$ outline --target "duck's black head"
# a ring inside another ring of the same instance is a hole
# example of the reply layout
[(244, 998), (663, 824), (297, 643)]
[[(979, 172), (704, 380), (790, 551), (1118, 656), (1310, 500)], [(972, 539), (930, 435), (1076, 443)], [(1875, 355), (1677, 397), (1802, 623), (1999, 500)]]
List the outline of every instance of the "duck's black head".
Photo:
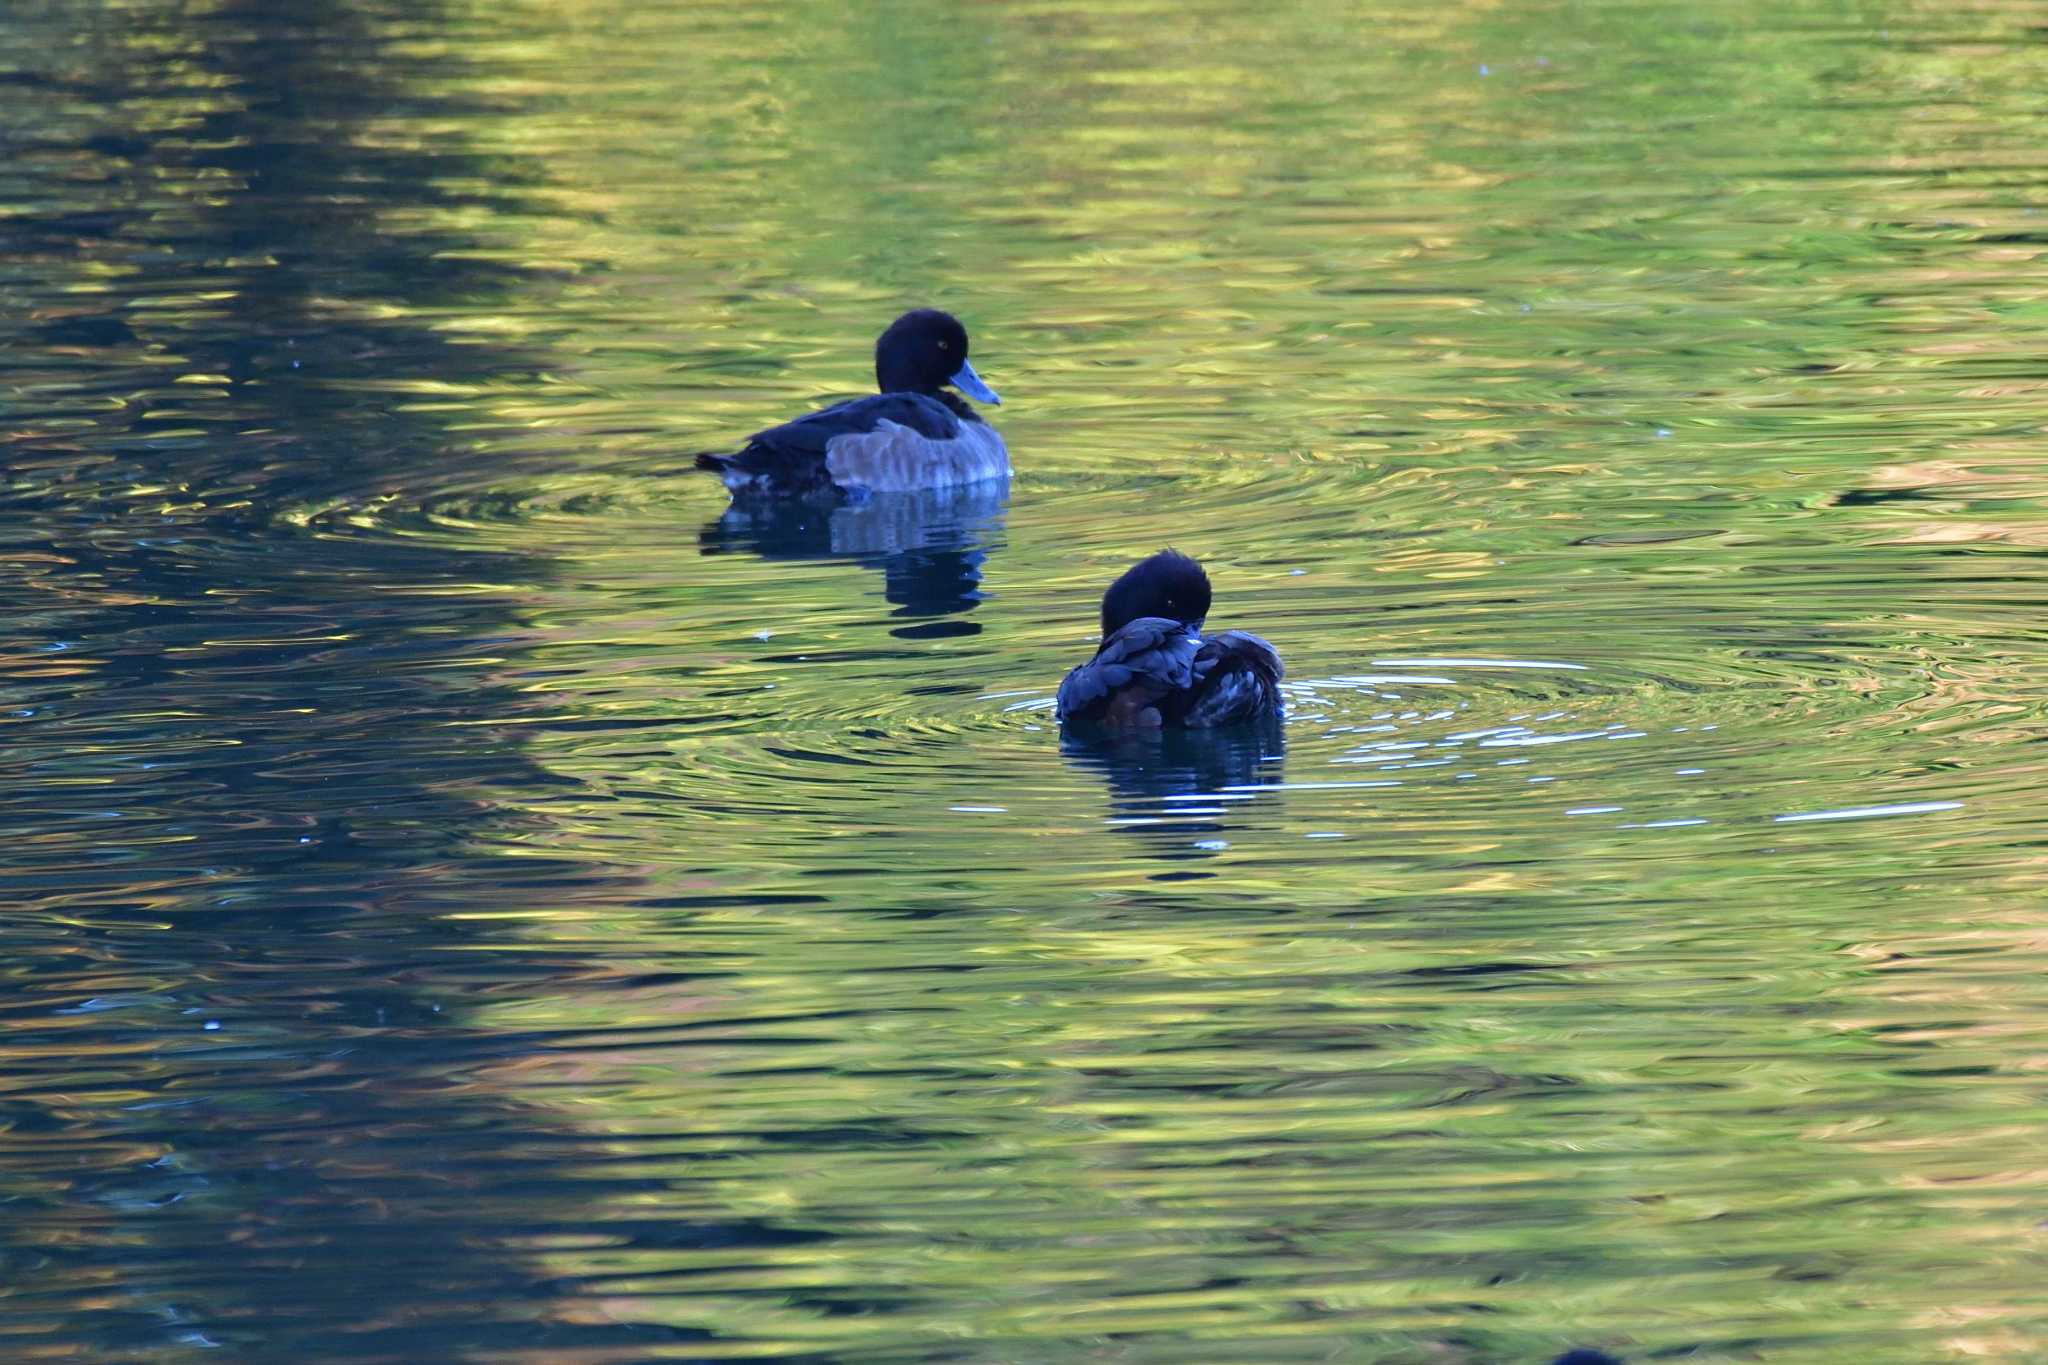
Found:
[(1102, 635), (1105, 640), (1131, 621), (1147, 616), (1171, 619), (1198, 630), (1212, 605), (1209, 578), (1195, 559), (1169, 548), (1140, 561), (1117, 579), (1105, 593), (1102, 605)]
[(1566, 1352), (1555, 1359), (1551, 1365), (1624, 1365), (1620, 1360), (1602, 1351), (1586, 1348), (1577, 1348)]
[(877, 341), (875, 356), (878, 389), (883, 392), (909, 391), (934, 393), (948, 384), (980, 401), (999, 405), (1000, 397), (982, 381), (968, 361), (968, 335), (963, 325), (950, 314), (936, 309), (916, 309), (901, 316), (886, 329)]

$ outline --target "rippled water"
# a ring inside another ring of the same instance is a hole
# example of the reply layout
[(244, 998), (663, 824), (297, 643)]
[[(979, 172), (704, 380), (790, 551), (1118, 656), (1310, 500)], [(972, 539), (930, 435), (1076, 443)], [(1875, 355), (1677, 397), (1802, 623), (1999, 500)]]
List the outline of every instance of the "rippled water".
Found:
[[(2048, 282), (2041, 11), (2023, 3), (1092, 4), (661, 6), (316, 0), (23, 0), (0, 11), (0, 604), (5, 1002), (0, 1078), (0, 1355), (21, 1360), (1538, 1361), (1573, 1343), (1649, 1358), (1860, 1362), (2048, 1358), (2043, 768)], [(1019, 472), (1012, 487), (788, 517), (738, 517), (689, 457), (866, 382), (873, 332), (916, 301), (966, 317)], [(1060, 738), (1048, 708), (1111, 575), (1166, 542), (1209, 562), (1219, 625), (1257, 628), (1290, 662), (1284, 731), (1092, 746)]]

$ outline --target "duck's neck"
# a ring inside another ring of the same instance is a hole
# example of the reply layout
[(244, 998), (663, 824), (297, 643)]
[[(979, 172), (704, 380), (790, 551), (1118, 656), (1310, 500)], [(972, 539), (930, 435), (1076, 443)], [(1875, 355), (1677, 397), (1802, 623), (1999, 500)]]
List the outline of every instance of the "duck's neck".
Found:
[(879, 388), (883, 394), (903, 392), (913, 393), (936, 401), (963, 420), (978, 422), (985, 421), (973, 407), (956, 393), (945, 387), (929, 387), (907, 384), (899, 384), (892, 387), (885, 384)]
[(934, 398), (963, 420), (980, 422), (984, 420), (972, 406), (953, 392), (943, 389), (922, 390), (926, 396)]

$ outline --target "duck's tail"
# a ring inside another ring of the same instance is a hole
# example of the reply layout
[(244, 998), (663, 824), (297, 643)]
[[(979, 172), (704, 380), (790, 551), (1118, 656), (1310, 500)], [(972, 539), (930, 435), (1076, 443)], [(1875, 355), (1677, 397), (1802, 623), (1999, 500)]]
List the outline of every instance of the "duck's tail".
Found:
[(730, 470), (733, 455), (705, 452), (696, 454), (694, 458), (694, 469), (711, 472), (723, 476)]

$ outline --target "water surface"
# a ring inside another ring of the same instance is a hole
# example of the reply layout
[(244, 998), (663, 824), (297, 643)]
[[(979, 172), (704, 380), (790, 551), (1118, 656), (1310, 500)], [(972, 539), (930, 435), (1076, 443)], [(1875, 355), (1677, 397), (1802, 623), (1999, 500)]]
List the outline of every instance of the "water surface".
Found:
[[(2044, 1357), (2042, 646), (2048, 165), (2039, 13), (2024, 4), (1093, 4), (666, 6), (28, 0), (0, 14), (0, 605), (7, 1032), (0, 1056), (0, 1355), (95, 1360), (1526, 1361), (1584, 1342), (1645, 1358), (1862, 1362)], [(792, 516), (738, 516), (689, 456), (868, 383), (872, 335), (915, 302), (966, 317), (1019, 473), (1011, 486)], [(1049, 703), (1116, 571), (1167, 542), (1209, 563), (1219, 625), (1257, 628), (1290, 663), (1290, 717), (1278, 733), (1088, 744), (1058, 735)]]

